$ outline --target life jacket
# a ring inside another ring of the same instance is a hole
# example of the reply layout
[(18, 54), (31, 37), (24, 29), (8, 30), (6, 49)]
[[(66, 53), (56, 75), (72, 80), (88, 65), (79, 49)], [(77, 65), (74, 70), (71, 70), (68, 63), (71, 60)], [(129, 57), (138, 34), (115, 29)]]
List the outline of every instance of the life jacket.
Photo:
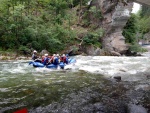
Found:
[(60, 62), (63, 62), (63, 58), (65, 57), (61, 56), (60, 58)]
[(68, 57), (64, 56), (63, 55), (60, 59), (61, 62), (68, 64)]
[(58, 65), (59, 63), (59, 58), (58, 57), (54, 57), (53, 62), (54, 65)]
[(50, 58), (46, 57), (45, 56), (43, 64), (46, 65), (48, 63), (49, 59)]
[(66, 56), (63, 57), (63, 62), (66, 63)]
[(42, 56), (42, 62), (44, 62), (45, 56)]

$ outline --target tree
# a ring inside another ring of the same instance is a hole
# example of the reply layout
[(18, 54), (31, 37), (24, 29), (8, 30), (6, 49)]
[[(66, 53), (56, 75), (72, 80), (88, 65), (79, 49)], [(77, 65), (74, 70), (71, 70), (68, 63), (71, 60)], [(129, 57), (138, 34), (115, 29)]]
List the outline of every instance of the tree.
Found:
[(126, 25), (123, 30), (123, 35), (125, 38), (126, 43), (129, 43), (134, 44), (137, 39), (136, 40), (137, 26), (137, 16), (134, 14), (132, 14)]
[(143, 4), (142, 8), (139, 13), (139, 19), (137, 23), (139, 31), (142, 35), (143, 35), (148, 32), (150, 31), (150, 8), (148, 6), (144, 5)]

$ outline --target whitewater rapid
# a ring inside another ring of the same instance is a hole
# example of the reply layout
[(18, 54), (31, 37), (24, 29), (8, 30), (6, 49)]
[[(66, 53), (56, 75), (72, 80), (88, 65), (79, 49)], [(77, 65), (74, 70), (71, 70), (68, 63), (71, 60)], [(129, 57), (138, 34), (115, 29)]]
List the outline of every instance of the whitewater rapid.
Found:
[(144, 72), (148, 72), (150, 68), (150, 58), (148, 57), (119, 57), (101, 56), (78, 56), (76, 57), (77, 61), (74, 65), (70, 66), (69, 65), (65, 67), (65, 69), (70, 68), (74, 70), (83, 70), (92, 73), (98, 73), (104, 75), (108, 77), (112, 77), (118, 75), (133, 75)]
[(144, 56), (146, 57), (140, 56), (142, 57), (126, 57), (120, 56), (122, 57), (108, 56), (82, 56), (78, 55), (80, 56), (75, 56), (76, 62), (75, 64), (67, 65), (66, 65), (64, 70), (60, 69), (56, 69), (40, 68), (35, 68), (31, 65), (28, 64), (29, 61), (25, 61), (21, 60), (17, 61), (3, 62), (0, 63), (1, 67), (0, 68), (0, 74), (3, 75), (16, 74), (20, 73), (22, 74), (31, 73), (36, 76), (40, 76), (44, 74), (45, 75), (50, 73), (53, 71), (70, 71), (74, 72), (81, 71), (85, 71), (91, 73), (96, 73), (104, 75), (105, 77), (109, 77), (112, 78), (115, 76), (122, 76), (122, 80), (133, 81), (144, 79), (146, 79), (147, 74), (149, 74), (150, 66), (150, 57)]
[[(26, 70), (30, 71), (30, 72), (38, 74), (43, 73), (49, 73), (52, 71), (63, 71), (67, 70), (75, 72), (80, 71), (85, 71), (91, 73), (96, 73), (101, 74), (107, 77), (122, 76), (125, 78), (125, 76), (135, 75), (137, 76), (137, 74), (142, 73), (148, 73), (150, 69), (150, 57), (142, 57), (144, 56), (138, 57), (128, 57), (124, 56), (119, 57), (111, 56), (83, 56), (79, 55), (79, 56), (72, 57), (76, 59), (76, 63), (68, 65), (66, 65), (64, 70), (62, 70), (59, 68), (55, 70), (54, 69), (42, 68), (33, 68), (31, 65), (29, 70), (28, 66), (29, 67), (28, 65), (26, 65), (23, 67), (19, 67), (19, 65), (17, 69), (14, 68), (13, 72), (26, 72)], [(132, 80), (130, 76), (129, 80)], [(132, 79), (136, 80), (135, 78)], [(135, 76), (131, 76), (133, 77)]]

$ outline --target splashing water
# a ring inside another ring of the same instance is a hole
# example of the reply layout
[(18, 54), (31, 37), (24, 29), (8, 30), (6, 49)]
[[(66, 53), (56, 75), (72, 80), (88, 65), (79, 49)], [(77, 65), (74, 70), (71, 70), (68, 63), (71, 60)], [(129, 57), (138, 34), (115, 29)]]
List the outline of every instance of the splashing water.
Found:
[(95, 57), (89, 56), (78, 56), (77, 59), (78, 59), (76, 64), (71, 68), (75, 69), (82, 70), (93, 73), (97, 73), (102, 74), (108, 77), (112, 77), (116, 75), (132, 75), (132, 74), (134, 75), (138, 73), (144, 72), (148, 72), (148, 71), (150, 68), (150, 58), (148, 57), (116, 57), (98, 56), (93, 56)]
[[(47, 105), (54, 101), (58, 101), (64, 98), (68, 93), (77, 91), (84, 87), (88, 87), (94, 84), (98, 84), (102, 82), (100, 77), (103, 75), (106, 77), (112, 77), (117, 75), (121, 76), (124, 81), (137, 81), (146, 79), (146, 75), (138, 73), (148, 73), (150, 68), (150, 57), (118, 57), (96, 56), (76, 56), (77, 61), (75, 64), (67, 65), (64, 70), (58, 69), (39, 68), (35, 68), (28, 64), (28, 61), (18, 61), (0, 62), (0, 112), (15, 110), (18, 108), (21, 108), (25, 106), (30, 108), (38, 106)], [(91, 72), (93, 74), (87, 74)], [(94, 74), (99, 74), (97, 75)]]

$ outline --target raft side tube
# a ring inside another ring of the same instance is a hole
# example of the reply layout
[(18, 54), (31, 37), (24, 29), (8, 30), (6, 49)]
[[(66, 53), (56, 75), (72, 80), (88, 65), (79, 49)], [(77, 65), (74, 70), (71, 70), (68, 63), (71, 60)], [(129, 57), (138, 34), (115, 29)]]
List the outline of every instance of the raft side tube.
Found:
[(45, 65), (39, 62), (33, 62), (33, 66), (36, 67), (45, 67)]
[(58, 66), (59, 65), (50, 64), (45, 67), (50, 68), (57, 68)]
[(30, 61), (29, 64), (30, 65), (34, 63), (33, 61)]
[(73, 58), (69, 58), (71, 59), (68, 59), (69, 63), (76, 63), (76, 59)]

